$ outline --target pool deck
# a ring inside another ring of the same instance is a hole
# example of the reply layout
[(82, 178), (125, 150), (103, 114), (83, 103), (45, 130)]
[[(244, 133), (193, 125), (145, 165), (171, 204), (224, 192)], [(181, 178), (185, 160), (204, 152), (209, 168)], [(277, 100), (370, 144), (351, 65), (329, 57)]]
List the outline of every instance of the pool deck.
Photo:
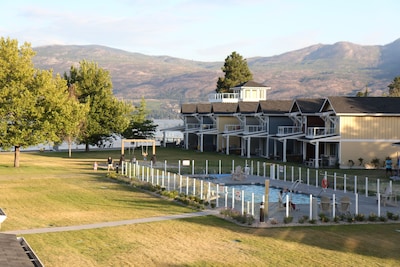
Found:
[[(366, 197), (365, 194), (358, 194), (358, 210), (356, 213), (356, 194), (353, 192), (337, 190), (328, 187), (325, 191), (320, 187), (300, 183), (295, 189), (294, 191), (299, 193), (310, 194), (316, 197), (324, 196), (329, 197), (332, 204), (333, 196), (335, 196), (335, 203), (339, 204), (340, 199), (344, 196), (348, 196), (351, 202), (350, 209), (350, 214), (364, 214), (366, 219), (372, 212), (377, 215), (386, 216), (387, 212), (391, 212), (394, 214), (400, 214), (400, 206), (398, 201), (385, 204), (380, 202), (380, 210), (378, 209), (377, 196), (370, 196)], [(240, 181), (233, 180), (231, 176), (225, 176), (213, 180), (214, 183), (226, 185), (230, 186), (234, 185), (253, 184), (265, 184), (265, 180), (269, 179), (271, 187), (282, 188), (290, 188), (294, 184), (290, 181), (286, 181), (251, 175), (248, 175), (244, 180)], [(309, 216), (310, 212), (310, 206), (306, 204), (296, 205), (296, 211), (291, 211), (289, 215), (293, 217), (293, 221), (296, 222), (304, 216)], [(278, 208), (276, 203), (270, 203), (268, 209), (268, 218), (276, 218), (281, 221), (286, 215), (286, 209)], [(334, 215), (340, 215), (337, 208)], [(255, 217), (258, 218), (259, 211), (255, 212)], [(328, 217), (332, 217), (333, 214), (332, 210)], [(320, 214), (319, 206), (317, 214)]]

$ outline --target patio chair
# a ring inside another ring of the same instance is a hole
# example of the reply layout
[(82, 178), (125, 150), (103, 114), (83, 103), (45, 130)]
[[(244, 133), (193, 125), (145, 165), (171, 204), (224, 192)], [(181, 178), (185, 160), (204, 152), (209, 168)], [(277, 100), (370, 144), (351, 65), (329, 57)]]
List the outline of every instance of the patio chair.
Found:
[(326, 213), (330, 213), (331, 211), (332, 205), (329, 197), (323, 196), (321, 198), (320, 204), (320, 208), (321, 212)]
[(344, 196), (340, 199), (339, 208), (339, 213), (343, 215), (351, 215), (350, 209), (351, 201), (350, 203), (350, 198), (348, 196)]
[(241, 166), (238, 166), (236, 167), (234, 172), (232, 172), (232, 180), (237, 181), (243, 181), (246, 177), (243, 171)]
[(392, 188), (391, 186), (387, 186), (385, 189), (384, 193), (380, 195), (381, 205), (382, 203), (385, 207), (388, 203), (390, 205), (396, 205), (397, 203), (396, 195), (394, 194), (393, 193)]

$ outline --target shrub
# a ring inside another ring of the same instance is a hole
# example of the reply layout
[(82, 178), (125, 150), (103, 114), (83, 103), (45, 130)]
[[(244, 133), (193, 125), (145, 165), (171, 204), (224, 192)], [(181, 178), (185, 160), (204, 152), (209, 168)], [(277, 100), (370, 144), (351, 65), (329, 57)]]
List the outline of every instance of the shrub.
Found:
[(355, 216), (355, 220), (358, 221), (364, 221), (365, 219), (365, 218), (364, 214), (356, 214)]
[(327, 217), (324, 213), (320, 213), (319, 216), (319, 217), (322, 223), (323, 222), (329, 222), (330, 221), (329, 217)]
[(301, 218), (299, 218), (298, 222), (302, 224), (306, 221), (307, 221), (309, 217), (306, 215), (302, 216)]
[(335, 216), (333, 219), (334, 222), (337, 223), (340, 221), (340, 217), (339, 216)]
[(284, 219), (284, 223), (287, 224), (292, 222), (293, 221), (293, 217), (292, 216), (288, 216), (286, 217), (285, 215)]
[(368, 218), (368, 220), (372, 222), (377, 221), (378, 217), (376, 214), (372, 213), (371, 212)]
[(379, 216), (379, 221), (384, 222), (388, 221), (387, 220), (387, 217), (383, 216)]

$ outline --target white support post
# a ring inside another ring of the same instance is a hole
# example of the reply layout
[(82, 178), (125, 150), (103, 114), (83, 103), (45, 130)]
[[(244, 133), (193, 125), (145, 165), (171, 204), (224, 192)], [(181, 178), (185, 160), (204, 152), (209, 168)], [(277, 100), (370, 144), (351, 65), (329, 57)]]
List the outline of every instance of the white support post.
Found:
[(195, 162), (196, 161), (192, 160), (192, 175), (196, 174), (195, 173), (195, 165), (194, 167)]
[(365, 197), (368, 197), (368, 177), (365, 177)]
[(219, 184), (217, 184), (216, 187), (216, 206), (218, 209), (219, 205), (219, 192), (220, 188), (219, 190)]
[(356, 193), (355, 196), (355, 214), (358, 214), (358, 193)]
[(347, 186), (347, 181), (346, 174), (344, 174), (344, 190), (345, 194), (346, 192), (347, 188), (346, 190)]
[(332, 217), (335, 218), (336, 214), (336, 197), (334, 193), (332, 196), (332, 202), (333, 200), (332, 207)]
[(241, 193), (241, 215), (244, 215), (244, 207), (245, 199), (244, 190), (242, 190)]
[(358, 190), (357, 189), (357, 185), (358, 179), (357, 181), (357, 176), (354, 176), (354, 192), (356, 195)]

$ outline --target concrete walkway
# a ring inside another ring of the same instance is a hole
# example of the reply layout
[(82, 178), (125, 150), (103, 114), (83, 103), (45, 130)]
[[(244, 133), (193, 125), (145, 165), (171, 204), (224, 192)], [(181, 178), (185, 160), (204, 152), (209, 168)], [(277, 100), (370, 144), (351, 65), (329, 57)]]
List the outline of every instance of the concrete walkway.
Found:
[(195, 217), (210, 215), (214, 215), (219, 212), (216, 210), (206, 210), (204, 211), (189, 213), (170, 215), (160, 216), (156, 217), (142, 218), (126, 220), (117, 221), (105, 222), (90, 224), (69, 226), (57, 227), (39, 228), (33, 229), (17, 230), (1, 232), (0, 233), (7, 234), (23, 235), (28, 234), (52, 233), (55, 232), (72, 231), (83, 230), (99, 228), (120, 226), (132, 224), (146, 223), (153, 222), (169, 220), (180, 219)]
[[(112, 227), (133, 224), (153, 222), (202, 216), (211, 215), (217, 215), (221, 212), (218, 209), (197, 212), (162, 216), (154, 217), (115, 221), (81, 225), (41, 228), (0, 232), (6, 234), (13, 234), (17, 235), (34, 234), (57, 232), (82, 230), (106, 227)], [(295, 188), (298, 193), (311, 194), (314, 196), (327, 196), (332, 200), (334, 194), (337, 204), (342, 196), (346, 196), (350, 197), (351, 203), (350, 214), (356, 214), (356, 194), (353, 192), (346, 192), (339, 190), (335, 190), (328, 188), (324, 191), (319, 187), (302, 183)], [(366, 218), (372, 213), (378, 214), (378, 209), (377, 198), (373, 196), (358, 195), (358, 214), (364, 214)], [(235, 181), (229, 176), (213, 180), (213, 182), (223, 185), (256, 184), (265, 184), (266, 177), (254, 176), (249, 175), (244, 181)], [(301, 217), (310, 215), (310, 206), (304, 204), (296, 206), (297, 211), (291, 211), (290, 216), (294, 217), (293, 222), (297, 222)], [(268, 218), (275, 218), (281, 223), (286, 215), (285, 209), (278, 209), (271, 202), (268, 209)], [(399, 205), (380, 205), (380, 214), (385, 217), (387, 212), (391, 212), (394, 214), (400, 214), (400, 209)], [(278, 180), (274, 179), (270, 181), (270, 186), (280, 188), (290, 188), (294, 184), (290, 181)], [(254, 217), (259, 221), (259, 202), (256, 208)]]

